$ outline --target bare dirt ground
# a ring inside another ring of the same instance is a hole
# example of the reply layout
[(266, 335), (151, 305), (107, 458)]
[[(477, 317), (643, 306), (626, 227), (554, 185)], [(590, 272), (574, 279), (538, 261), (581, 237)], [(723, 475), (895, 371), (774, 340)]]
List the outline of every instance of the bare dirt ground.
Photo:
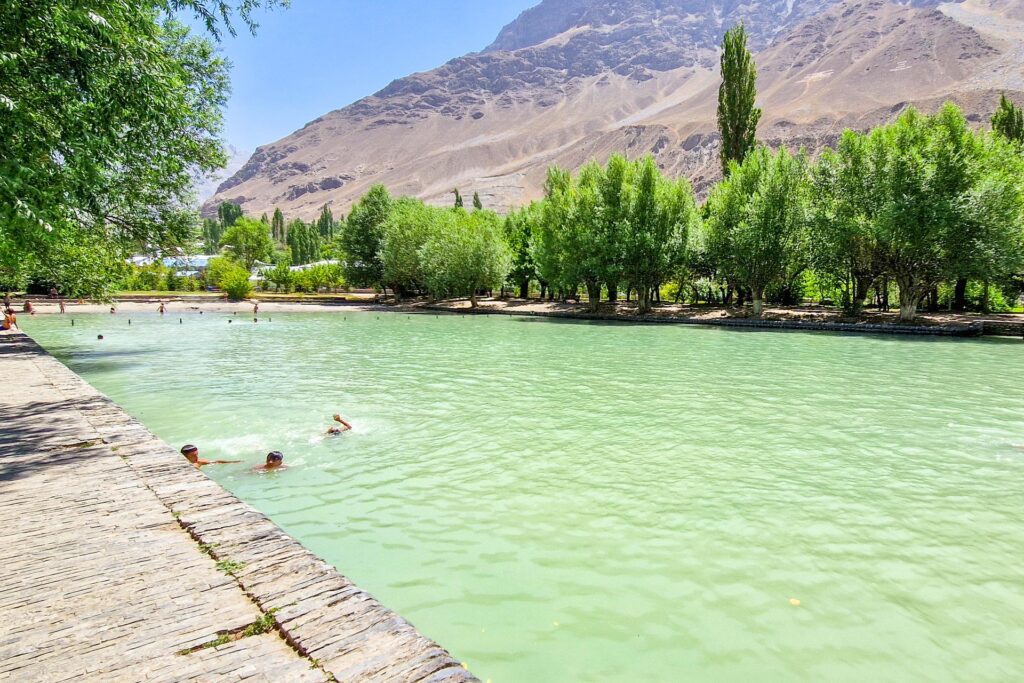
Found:
[[(868, 310), (857, 316), (848, 316), (836, 308), (812, 305), (795, 307), (767, 307), (761, 319), (767, 320), (794, 321), (814, 323), (829, 322), (900, 325), (898, 310), (883, 312)], [(590, 313), (588, 305), (584, 304), (515, 299), (479, 299), (478, 311), (511, 314), (530, 314), (539, 313), (570, 316)], [(728, 319), (747, 319), (753, 317), (749, 308), (675, 304), (656, 304), (650, 315), (657, 318), (675, 318), (712, 321)], [(919, 312), (913, 325), (965, 325), (985, 320), (994, 320), (1013, 323), (1024, 323), (1024, 314), (988, 314), (941, 311), (935, 313)], [(629, 318), (637, 315), (636, 304), (620, 302), (616, 304), (602, 304), (598, 312), (604, 316)], [(471, 306), (469, 300), (449, 300), (435, 305), (452, 310), (469, 310)]]

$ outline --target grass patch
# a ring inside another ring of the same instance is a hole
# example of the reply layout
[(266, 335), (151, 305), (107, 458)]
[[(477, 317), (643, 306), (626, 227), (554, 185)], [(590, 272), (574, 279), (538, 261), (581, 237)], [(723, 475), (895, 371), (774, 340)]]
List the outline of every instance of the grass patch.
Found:
[(177, 654), (183, 656), (207, 649), (219, 647), (242, 639), (267, 633), (273, 630), (276, 624), (274, 616), (280, 609), (274, 608), (264, 613), (253, 623), (234, 631), (220, 633), (216, 639), (200, 645), (178, 651)]
[(220, 560), (216, 562), (216, 569), (230, 575), (234, 576), (245, 567), (244, 563), (231, 560)]
[[(208, 544), (204, 543), (200, 543), (199, 546), (200, 551), (212, 558), (214, 557), (213, 553), (213, 549), (217, 547), (220, 544), (216, 543)], [(218, 562), (218, 569), (220, 568)]]

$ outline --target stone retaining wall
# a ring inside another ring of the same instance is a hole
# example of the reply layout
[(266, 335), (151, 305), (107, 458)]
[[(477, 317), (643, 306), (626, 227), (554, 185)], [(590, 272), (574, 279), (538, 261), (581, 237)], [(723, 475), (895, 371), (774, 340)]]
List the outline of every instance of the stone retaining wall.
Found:
[(26, 335), (18, 341), (30, 345), (40, 358), (36, 361), (46, 377), (66, 396), (74, 396), (86, 408), (81, 411), (109, 448), (115, 451), (205, 551), (216, 560), (236, 568), (231, 572), (243, 590), (265, 614), (271, 614), (278, 631), (293, 647), (338, 681), (420, 681), (429, 683), (478, 681), (441, 646), (417, 632), (410, 623), (384, 606), (284, 532), (269, 519), (185, 462), (182, 456), (60, 362), (53, 358)]

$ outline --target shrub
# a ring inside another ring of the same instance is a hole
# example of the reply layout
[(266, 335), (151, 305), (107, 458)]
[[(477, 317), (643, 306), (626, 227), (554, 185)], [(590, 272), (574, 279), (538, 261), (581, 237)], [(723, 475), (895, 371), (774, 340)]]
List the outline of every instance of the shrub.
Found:
[(236, 265), (221, 275), (220, 286), (228, 295), (229, 299), (234, 300), (241, 300), (250, 296), (253, 290), (253, 286), (250, 280), (250, 273), (243, 267)]

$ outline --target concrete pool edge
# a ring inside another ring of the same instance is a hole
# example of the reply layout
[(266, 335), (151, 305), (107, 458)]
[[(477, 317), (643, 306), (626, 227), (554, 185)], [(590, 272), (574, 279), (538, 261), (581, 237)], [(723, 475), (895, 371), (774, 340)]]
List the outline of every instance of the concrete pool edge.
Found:
[(441, 681), (478, 681), (439, 644), (420, 634), (412, 624), (377, 601), (276, 526), (273, 522), (199, 471), (186, 465), (180, 454), (40, 346), (26, 333), (2, 333), (3, 343), (15, 342), (36, 356), (36, 364), (45, 382), (55, 387), (60, 394), (91, 405), (80, 413), (104, 442), (193, 538), (198, 546), (232, 574), (241, 590), (273, 621), (277, 631), (298, 652), (336, 680)]

